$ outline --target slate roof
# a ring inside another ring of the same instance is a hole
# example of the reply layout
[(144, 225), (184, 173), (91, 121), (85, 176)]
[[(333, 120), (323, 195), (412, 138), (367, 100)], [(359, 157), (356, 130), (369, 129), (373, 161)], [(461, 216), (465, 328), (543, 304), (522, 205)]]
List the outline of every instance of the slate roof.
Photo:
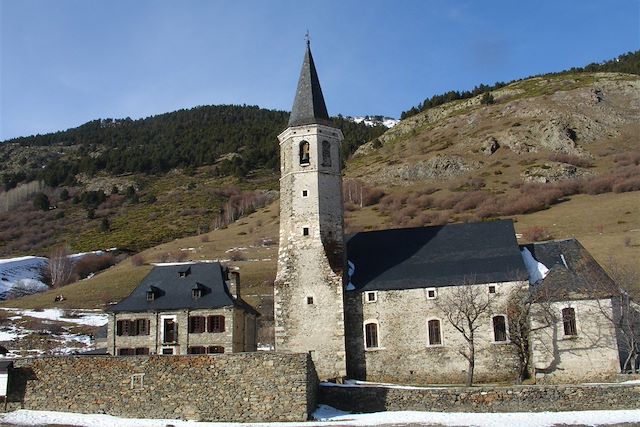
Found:
[(528, 249), (536, 260), (545, 265), (550, 270), (541, 285), (551, 300), (558, 300), (595, 297), (602, 298), (609, 297), (616, 293), (617, 286), (604, 270), (582, 245), (575, 239), (567, 239), (521, 245)]
[[(156, 266), (142, 281), (127, 298), (110, 308), (110, 312), (132, 312), (186, 309), (195, 309), (218, 308), (235, 306), (257, 315), (255, 310), (241, 299), (237, 300), (231, 297), (224, 280), (223, 268), (218, 262), (213, 263), (195, 263), (176, 265)], [(191, 294), (194, 286), (203, 290), (201, 297), (194, 299)], [(150, 289), (156, 293), (154, 301), (147, 301), (147, 293)]]
[(447, 286), (469, 284), (494, 283), (521, 280), (527, 280), (528, 275), (515, 236), (512, 220), (501, 220), (488, 222), (461, 224), (452, 224), (443, 226), (362, 232), (347, 237), (347, 247), (348, 259), (354, 264), (355, 270), (350, 282), (359, 290), (392, 290)]
[(312, 56), (309, 43), (307, 43), (307, 46), (291, 113), (288, 124), (289, 127), (311, 124), (330, 124), (327, 110)]

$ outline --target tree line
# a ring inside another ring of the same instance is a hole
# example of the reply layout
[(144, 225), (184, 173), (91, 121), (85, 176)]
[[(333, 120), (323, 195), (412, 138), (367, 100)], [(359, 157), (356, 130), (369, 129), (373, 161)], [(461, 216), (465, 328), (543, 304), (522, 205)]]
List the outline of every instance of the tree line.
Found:
[[(92, 176), (99, 172), (114, 174), (133, 173), (158, 174), (165, 173), (174, 168), (190, 168), (216, 164), (216, 171), (221, 175), (245, 176), (252, 170), (263, 168), (279, 170), (279, 151), (277, 136), (286, 126), (289, 112), (263, 109), (256, 106), (236, 105), (217, 105), (196, 107), (136, 120), (111, 118), (94, 120), (69, 130), (8, 140), (4, 143), (26, 146), (42, 146), (61, 145), (78, 147), (74, 155), (52, 159), (43, 167), (15, 173), (5, 173), (2, 178), (5, 190), (14, 188), (18, 183), (41, 179), (49, 186), (72, 185), (76, 174), (83, 173)], [(342, 156), (346, 158), (362, 144), (379, 136), (386, 130), (383, 126), (371, 127), (338, 117), (331, 119), (334, 125), (342, 130), (345, 137)], [(219, 162), (220, 157), (229, 153), (238, 153), (232, 158)]]
[[(452, 101), (471, 98), (481, 94), (489, 93), (507, 85), (515, 82), (535, 77), (545, 77), (570, 73), (591, 72), (616, 72), (634, 74), (640, 75), (640, 51), (635, 51), (621, 55), (614, 59), (608, 60), (601, 63), (592, 63), (583, 67), (573, 67), (565, 71), (532, 76), (521, 79), (514, 80), (508, 83), (501, 82), (497, 82), (492, 85), (481, 84), (468, 91), (449, 91), (445, 93), (434, 95), (408, 110), (401, 113), (401, 120), (415, 115), (430, 108), (436, 107)], [(488, 96), (482, 102), (489, 104)]]

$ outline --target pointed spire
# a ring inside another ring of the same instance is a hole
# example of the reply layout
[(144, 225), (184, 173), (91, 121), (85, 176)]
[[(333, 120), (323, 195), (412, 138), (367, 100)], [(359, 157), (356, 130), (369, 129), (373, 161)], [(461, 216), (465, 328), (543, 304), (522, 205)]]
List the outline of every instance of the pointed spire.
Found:
[(295, 98), (288, 125), (290, 127), (311, 124), (329, 124), (329, 118), (314, 63), (310, 48), (310, 41), (307, 31), (306, 40), (306, 51), (300, 75)]

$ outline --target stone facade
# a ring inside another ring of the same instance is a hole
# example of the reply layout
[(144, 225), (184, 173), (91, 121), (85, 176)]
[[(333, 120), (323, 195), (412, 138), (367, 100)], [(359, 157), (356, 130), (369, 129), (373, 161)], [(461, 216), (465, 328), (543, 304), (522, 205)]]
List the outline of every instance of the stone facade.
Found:
[(305, 421), (316, 407), (317, 379), (311, 358), (304, 354), (244, 353), (219, 355), (104, 357), (56, 357), (18, 360), (11, 374), (8, 409), (54, 410), (87, 413), (107, 413), (115, 416), (166, 419), (180, 419), (235, 422), (278, 421)]
[(358, 412), (399, 411), (484, 412), (525, 412), (636, 409), (640, 393), (640, 385), (609, 384), (607, 385), (564, 385), (493, 387), (410, 388), (396, 388), (377, 386), (355, 387), (340, 387), (320, 386), (319, 402), (339, 409)]
[(274, 289), (274, 297), (276, 352), (310, 352), (321, 379), (341, 377), (346, 374), (345, 361), (343, 293), (344, 246), (340, 146), (343, 137), (340, 130), (323, 125), (312, 124), (303, 126), (289, 127), (279, 136), (281, 151), (280, 209), (280, 236), (278, 268)]
[[(112, 355), (122, 354), (122, 349), (147, 349), (137, 354), (167, 354), (184, 355), (190, 353), (189, 348), (204, 347), (206, 352), (214, 352), (212, 347), (216, 347), (215, 352), (250, 352), (256, 350), (256, 319), (255, 315), (237, 307), (225, 307), (217, 309), (178, 310), (154, 312), (118, 313), (109, 313), (108, 323), (107, 350)], [(120, 320), (131, 321), (147, 321), (148, 326), (148, 333), (133, 335), (119, 334), (117, 325)], [(224, 331), (208, 332), (206, 323), (209, 316), (221, 316), (224, 320)], [(190, 333), (190, 319), (197, 316), (205, 319), (204, 332)], [(170, 337), (164, 321), (173, 321), (175, 326), (175, 335)]]
[[(369, 297), (370, 292), (351, 291), (346, 293), (346, 330), (348, 354), (348, 377), (373, 381), (403, 383), (408, 384), (465, 383), (468, 361), (460, 354), (460, 350), (466, 350), (467, 343), (461, 333), (450, 324), (438, 304), (454, 287), (435, 288), (434, 298), (429, 298), (428, 288), (376, 291), (374, 296)], [(506, 314), (506, 300), (512, 291), (529, 285), (524, 282), (507, 282), (491, 284), (472, 285), (487, 293), (492, 302), (492, 310), (478, 320), (480, 326), (476, 332), (475, 344), (476, 350), (474, 381), (482, 382), (513, 381), (518, 375), (516, 349), (507, 341), (495, 342), (492, 321), (493, 316)], [(378, 346), (373, 348), (365, 348), (364, 327), (368, 322), (377, 324)], [(441, 331), (441, 344), (430, 345), (428, 335), (428, 324), (429, 320), (438, 320)], [(494, 286), (495, 293), (490, 293), (489, 286)]]
[[(560, 301), (551, 303), (550, 308), (555, 315), (556, 322), (550, 327), (540, 329), (540, 315), (532, 315), (532, 363), (535, 369), (536, 383), (576, 383), (588, 381), (609, 381), (620, 372), (619, 350), (614, 325), (610, 320), (612, 315), (612, 299), (601, 299), (599, 300), (582, 300)], [(570, 307), (575, 315), (575, 333), (568, 334), (564, 324), (563, 311)]]

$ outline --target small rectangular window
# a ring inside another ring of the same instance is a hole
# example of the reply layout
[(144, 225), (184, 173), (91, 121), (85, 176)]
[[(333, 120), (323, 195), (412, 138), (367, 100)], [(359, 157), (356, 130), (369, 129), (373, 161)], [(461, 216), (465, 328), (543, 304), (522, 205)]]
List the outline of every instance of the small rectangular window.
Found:
[(373, 292), (366, 292), (366, 301), (369, 302), (376, 302), (377, 300), (377, 293), (372, 291)]
[(428, 288), (427, 291), (427, 299), (435, 299), (437, 296), (437, 292), (435, 288)]
[(494, 285), (490, 285), (489, 288), (489, 293), (491, 294), (495, 294), (496, 292), (496, 287)]
[(173, 355), (174, 353), (173, 348), (163, 348), (162, 350), (162, 354), (165, 355)]
[(308, 227), (304, 227), (303, 230), (303, 236), (309, 236), (309, 229)]
[(308, 191), (307, 190), (303, 190), (302, 192), (302, 196), (305, 197), (309, 196), (308, 195)]
[(205, 347), (201, 346), (190, 346), (192, 347), (188, 347), (188, 349), (187, 353), (190, 354), (206, 354), (206, 350)]
[(307, 303), (308, 305), (312, 305), (314, 302), (314, 300), (312, 296), (308, 296), (310, 297), (307, 297)]
[(130, 356), (135, 355), (135, 350), (132, 348), (122, 348), (118, 349), (118, 355), (121, 356)]
[(149, 348), (145, 347), (140, 347), (135, 349), (135, 355), (149, 355)]
[(207, 350), (208, 353), (211, 354), (219, 354), (224, 353), (224, 347), (220, 346), (209, 346)]

